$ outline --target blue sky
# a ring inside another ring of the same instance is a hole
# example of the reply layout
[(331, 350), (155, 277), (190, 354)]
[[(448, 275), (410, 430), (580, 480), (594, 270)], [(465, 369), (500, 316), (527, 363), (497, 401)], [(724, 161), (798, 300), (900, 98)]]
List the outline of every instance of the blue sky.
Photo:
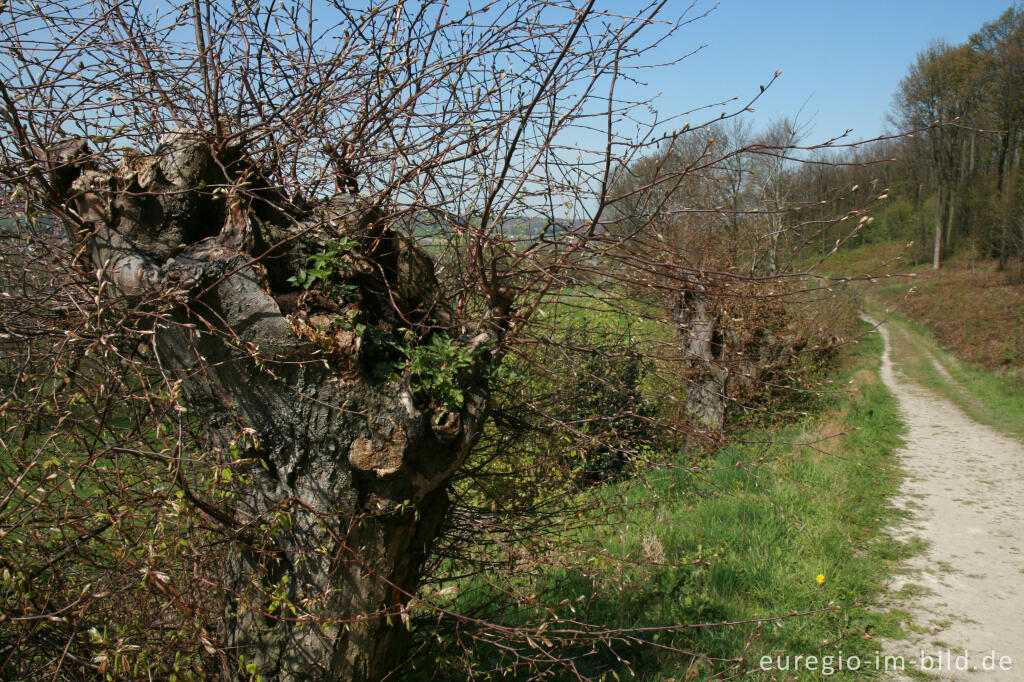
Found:
[[(756, 104), (752, 121), (756, 130), (785, 115), (813, 125), (808, 142), (822, 141), (853, 127), (852, 137), (866, 139), (882, 133), (896, 87), (917, 55), (934, 38), (960, 44), (985, 23), (994, 20), (1013, 3), (1006, 0), (860, 0), (851, 3), (828, 0), (721, 0), (720, 6), (707, 17), (684, 28), (661, 54), (683, 53), (707, 42), (707, 47), (670, 70), (663, 70), (648, 82), (653, 89), (664, 93), (655, 107), (662, 115), (737, 96), (744, 102), (757, 93), (759, 84), (766, 83), (777, 68), (784, 73)], [(712, 2), (700, 1), (695, 9), (712, 7)]]

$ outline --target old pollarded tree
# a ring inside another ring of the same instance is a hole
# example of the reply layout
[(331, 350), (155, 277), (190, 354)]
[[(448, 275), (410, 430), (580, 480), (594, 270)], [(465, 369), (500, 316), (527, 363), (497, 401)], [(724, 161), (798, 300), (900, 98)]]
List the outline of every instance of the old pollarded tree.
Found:
[[(0, 6), (2, 157), (4, 216), (18, 229), (4, 231), (3, 426), (20, 470), (3, 502), (28, 505), (0, 542), (26, 559), (5, 577), (4, 591), (19, 619), (11, 654), (17, 673), (57, 675), (63, 668), (120, 673), (140, 663), (177, 670), (181, 651), (202, 659), (188, 664), (229, 678), (378, 680), (406, 664), (411, 599), (450, 508), (451, 479), (470, 455), (488, 417), (490, 379), (550, 290), (573, 283), (597, 254), (616, 252), (599, 227), (616, 171), (636, 152), (616, 132), (618, 119), (645, 103), (618, 97), (615, 86), (652, 44), (673, 34), (689, 18), (660, 19), (661, 1), (636, 8), (627, 16), (584, 3), (511, 2), (477, 9), (395, 1), (357, 9), (341, 4), (191, 2), (147, 9), (99, 1), (83, 4), (13, 2)], [(525, 211), (571, 229), (518, 244), (504, 232), (509, 217)], [(603, 126), (599, 161), (578, 146), (573, 131)], [(20, 493), (37, 475), (40, 489), (63, 496), (61, 505)], [(131, 591), (122, 576), (140, 574), (145, 590)], [(35, 532), (36, 514), (58, 535)], [(74, 558), (90, 570), (62, 570)]]
[[(439, 290), (431, 258), (411, 240), (388, 228), (378, 211), (354, 195), (342, 193), (315, 207), (298, 207), (260, 177), (237, 145), (217, 145), (211, 136), (190, 131), (166, 134), (152, 155), (127, 152), (114, 173), (89, 169), (87, 147), (70, 140), (51, 151), (55, 188), (66, 193), (66, 209), (78, 218), (77, 232), (110, 297), (142, 301), (163, 312), (153, 330), (161, 370), (196, 415), (215, 446), (233, 457), (240, 483), (229, 504), (201, 508), (228, 523), (234, 538), (226, 588), (233, 595), (224, 629), (225, 645), (273, 679), (306, 679), (320, 669), (337, 679), (378, 679), (390, 670), (410, 633), (402, 623), (403, 607), (416, 587), (419, 570), (448, 506), (445, 486), (478, 437), (486, 406), (486, 368), (506, 326), (498, 309), (471, 324), (458, 321)], [(423, 376), (396, 370), (419, 347), (449, 347), (461, 361), (444, 369), (447, 393), (432, 392)], [(259, 609), (266, 588), (274, 587), (281, 606), (298, 607), (291, 618)], [(246, 192), (212, 190), (238, 186), (245, 177)]]

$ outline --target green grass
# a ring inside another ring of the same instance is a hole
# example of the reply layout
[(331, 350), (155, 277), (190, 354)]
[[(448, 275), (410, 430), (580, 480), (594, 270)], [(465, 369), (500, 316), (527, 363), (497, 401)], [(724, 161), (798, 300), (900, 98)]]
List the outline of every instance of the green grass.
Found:
[[(896, 244), (882, 243), (843, 249), (825, 264), (826, 271), (851, 275), (867, 272), (877, 275), (876, 286), (859, 286), (857, 290), (866, 310), (878, 320), (889, 320), (895, 360), (909, 377), (951, 400), (974, 419), (1020, 439), (1024, 439), (1024, 373), (1019, 367), (1024, 320), (1015, 305), (1018, 288), (1007, 285), (998, 273), (985, 271), (993, 263), (981, 264), (977, 273), (952, 260), (940, 271), (932, 271), (929, 262), (913, 268), (905, 255), (900, 261), (894, 260), (903, 247)], [(894, 308), (903, 311), (900, 316), (891, 312)], [(935, 333), (921, 322), (934, 325)], [(912, 284), (916, 293), (909, 293)]]
[[(895, 403), (878, 381), (877, 369), (878, 344), (869, 342), (850, 361), (846, 373), (859, 389), (858, 396), (827, 399), (819, 416), (777, 434), (754, 434), (753, 440), (770, 437), (777, 441), (808, 441), (856, 426), (857, 432), (810, 447), (750, 444), (728, 447), (717, 456), (719, 471), (691, 480), (664, 471), (653, 476), (677, 479), (678, 485), (696, 488), (695, 501), (674, 504), (667, 524), (639, 522), (638, 527), (660, 527), (664, 546), (692, 551), (694, 542), (717, 549), (705, 582), (708, 604), (727, 621), (775, 617), (855, 602), (876, 593), (886, 578), (884, 569), (910, 550), (880, 536), (882, 527), (896, 517), (882, 505), (898, 488), (899, 475), (890, 458), (900, 442)], [(874, 641), (862, 637), (867, 631), (894, 635), (897, 626), (892, 618), (860, 606), (808, 616), (787, 618), (762, 625), (744, 658), (750, 668), (764, 655), (833, 654), (840, 648), (845, 654), (874, 655)], [(737, 656), (759, 628), (750, 625), (698, 630), (688, 634), (695, 649), (724, 659)], [(680, 673), (687, 660), (671, 656), (660, 659), (648, 679)], [(805, 672), (799, 679), (819, 679), (818, 672)], [(680, 615), (669, 606), (663, 616)], [(818, 574), (825, 575), (824, 585), (814, 581)]]
[(941, 348), (927, 328), (895, 315), (888, 316), (876, 305), (869, 304), (868, 309), (878, 320), (886, 319), (893, 347), (894, 361), (910, 378), (950, 399), (975, 420), (993, 427), (1008, 435), (1024, 440), (1024, 382), (1017, 372), (994, 372), (957, 359)]
[[(871, 607), (896, 563), (921, 548), (897, 542), (883, 532), (899, 515), (886, 505), (901, 481), (892, 453), (901, 443), (896, 403), (878, 379), (880, 340), (871, 335), (843, 361), (841, 384), (849, 389), (821, 397), (813, 416), (783, 429), (754, 431), (718, 452), (702, 472), (659, 466), (629, 482), (590, 491), (618, 523), (595, 519), (592, 529), (563, 547), (595, 547), (595, 554), (552, 554), (552, 564), (573, 563), (578, 570), (554, 569), (523, 579), (521, 587), (563, 618), (632, 632), (612, 644), (598, 643), (580, 667), (586, 674), (610, 679), (675, 680), (704, 679), (727, 669), (726, 677), (744, 670), (755, 679), (776, 679), (758, 670), (761, 656), (838, 655), (875, 659), (877, 635), (899, 637), (900, 615)], [(469, 588), (453, 600), (454, 609), (481, 609), (493, 591)], [(532, 605), (515, 612), (496, 605), (493, 616), (506, 623), (538, 617)], [(780, 673), (787, 679), (820, 679), (820, 670)], [(834, 679), (864, 679), (865, 673), (835, 672)], [(488, 667), (507, 653), (478, 651), (477, 656), (491, 657)], [(562, 630), (557, 623), (543, 634), (560, 639)], [(853, 430), (813, 445), (798, 445)], [(580, 653), (592, 644), (578, 642)]]
[[(848, 245), (831, 255), (818, 267), (817, 271), (834, 275), (853, 277), (867, 275), (883, 278), (913, 268), (913, 258), (905, 245), (892, 243), (871, 243), (864, 245)], [(818, 259), (809, 255), (808, 260), (813, 263)]]

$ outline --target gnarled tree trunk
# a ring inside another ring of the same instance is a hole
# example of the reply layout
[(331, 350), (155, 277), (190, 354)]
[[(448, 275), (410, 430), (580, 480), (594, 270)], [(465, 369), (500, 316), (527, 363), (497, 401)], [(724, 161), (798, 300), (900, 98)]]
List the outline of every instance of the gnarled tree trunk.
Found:
[(702, 284), (694, 284), (692, 288), (682, 293), (676, 304), (676, 328), (685, 352), (684, 362), (691, 371), (691, 381), (685, 404), (687, 413), (693, 416), (698, 424), (713, 430), (722, 429), (725, 416), (729, 373), (723, 362), (725, 343), (717, 314)]
[[(377, 680), (401, 663), (408, 640), (404, 608), (449, 505), (445, 487), (479, 435), (486, 408), (486, 354), (503, 329), (495, 319), (484, 319), (469, 328), (455, 320), (440, 293), (429, 256), (415, 244), (387, 228), (379, 212), (354, 195), (340, 194), (316, 207), (294, 203), (269, 186), (236, 145), (216, 145), (205, 135), (182, 130), (165, 136), (155, 155), (127, 154), (115, 173), (75, 165), (85, 155), (82, 143), (65, 143), (53, 151), (52, 184), (67, 195), (67, 208), (80, 219), (70, 230), (84, 244), (109, 296), (122, 296), (152, 311), (159, 366), (222, 454), (235, 486), (227, 502), (192, 501), (229, 526), (233, 541), (225, 576), (224, 650), (231, 676), (257, 672), (266, 680)], [(426, 392), (402, 363), (402, 354), (439, 337), (474, 360), (450, 379), (462, 405)], [(317, 254), (330, 271), (301, 275)]]

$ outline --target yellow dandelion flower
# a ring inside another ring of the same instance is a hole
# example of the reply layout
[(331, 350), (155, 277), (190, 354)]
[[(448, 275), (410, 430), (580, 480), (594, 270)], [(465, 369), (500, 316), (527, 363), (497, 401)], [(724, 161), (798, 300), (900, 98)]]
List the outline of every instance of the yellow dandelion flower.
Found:
[(817, 584), (822, 585), (825, 581), (825, 576), (822, 574), (818, 574), (815, 579)]

